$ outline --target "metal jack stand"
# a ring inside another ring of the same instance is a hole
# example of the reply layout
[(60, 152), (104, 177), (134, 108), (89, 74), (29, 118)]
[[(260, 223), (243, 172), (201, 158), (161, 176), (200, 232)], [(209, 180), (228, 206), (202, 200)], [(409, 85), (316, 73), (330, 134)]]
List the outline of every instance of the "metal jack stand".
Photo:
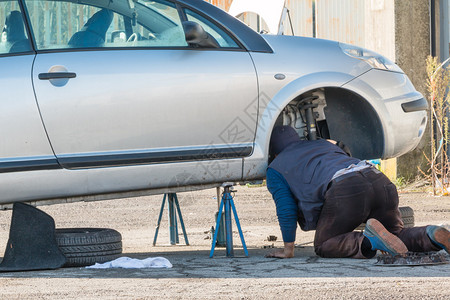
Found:
[[(217, 228), (212, 227), (211, 232), (212, 232), (212, 236), (214, 236), (215, 230), (218, 230), (217, 240), (215, 245), (217, 246), (215, 247), (226, 247), (225, 225), (225, 221), (223, 213), (221, 216), (220, 222), (220, 226)], [(215, 214), (216, 222), (219, 215), (219, 211), (221, 199), (221, 187), (217, 187), (216, 189), (217, 195), (217, 211)]]
[(226, 257), (234, 257), (233, 243), (232, 236), (232, 228), (231, 209), (234, 215), (235, 221), (237, 226), (244, 251), (246, 257), (248, 257), (248, 253), (247, 249), (241, 228), (237, 213), (231, 193), (235, 191), (231, 190), (233, 183), (225, 183), (221, 186), (224, 188), (224, 192), (222, 193), (222, 197), (219, 209), (219, 213), (217, 219), (216, 228), (212, 242), (212, 246), (210, 254), (210, 258), (213, 257), (220, 225), (223, 208), (225, 209), (225, 220), (226, 242)]
[(169, 193), (164, 195), (159, 216), (157, 224), (154, 238), (153, 242), (153, 246), (155, 246), (161, 221), (165, 203), (167, 197), (168, 201), (168, 213), (169, 225), (170, 241), (170, 245), (174, 245), (179, 244), (178, 228), (177, 223), (177, 218), (176, 213), (178, 213), (179, 220), (182, 229), (185, 242), (186, 245), (189, 245), (189, 243), (186, 232), (182, 216), (181, 211), (176, 193)]

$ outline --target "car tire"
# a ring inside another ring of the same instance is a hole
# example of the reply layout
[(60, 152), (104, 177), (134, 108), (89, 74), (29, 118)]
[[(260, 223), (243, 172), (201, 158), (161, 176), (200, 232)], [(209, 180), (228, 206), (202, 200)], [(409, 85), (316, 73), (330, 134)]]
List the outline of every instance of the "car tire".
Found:
[(65, 267), (79, 267), (91, 265), (97, 263), (102, 263), (113, 260), (119, 257), (122, 252), (122, 238), (120, 233), (116, 230), (103, 228), (64, 228), (55, 230), (56, 241), (60, 249), (66, 257), (67, 261), (66, 262)]
[(401, 214), (405, 229), (406, 228), (414, 227), (415, 220), (414, 219), (414, 212), (412, 208), (407, 206), (403, 207), (399, 207), (400, 213)]
[[(414, 216), (414, 212), (412, 208), (407, 206), (403, 207), (399, 207), (400, 214), (402, 218), (403, 224), (404, 222), (404, 227), (407, 228), (414, 227), (414, 221), (415, 223)], [(364, 230), (365, 226), (365, 223), (360, 224), (355, 230)]]

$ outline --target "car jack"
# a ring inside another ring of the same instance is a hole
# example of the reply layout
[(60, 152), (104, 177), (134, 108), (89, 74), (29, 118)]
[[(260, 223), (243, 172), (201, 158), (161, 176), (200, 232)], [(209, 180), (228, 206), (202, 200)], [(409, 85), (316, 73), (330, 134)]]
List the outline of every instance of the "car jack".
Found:
[(239, 220), (236, 209), (234, 203), (232, 195), (235, 191), (231, 190), (233, 184), (228, 182), (221, 185), (224, 189), (218, 213), (216, 225), (210, 254), (210, 258), (213, 257), (217, 239), (218, 234), (220, 230), (221, 220), (223, 210), (224, 208), (225, 220), (226, 249), (226, 257), (234, 257), (233, 241), (232, 232), (232, 228), (231, 209), (234, 215), (236, 224), (238, 229), (244, 252), (246, 257), (248, 257), (248, 253)]
[(22, 203), (14, 203), (10, 229), (10, 233), (3, 260), (0, 264), (0, 272), (21, 271), (56, 269), (61, 267), (66, 263), (66, 258), (59, 248), (56, 241), (55, 234), (55, 223), (52, 217), (40, 210), (32, 206)]

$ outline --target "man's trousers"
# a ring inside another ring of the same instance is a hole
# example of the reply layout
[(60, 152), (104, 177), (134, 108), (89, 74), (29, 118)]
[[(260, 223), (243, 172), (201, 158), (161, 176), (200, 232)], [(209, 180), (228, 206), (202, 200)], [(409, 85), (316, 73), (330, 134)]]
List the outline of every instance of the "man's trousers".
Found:
[(398, 236), (405, 244), (409, 251), (417, 252), (438, 251), (439, 249), (431, 242), (426, 233), (426, 227), (403, 228), (403, 224), (398, 207), (399, 201), (397, 190), (395, 186), (385, 175), (372, 167), (346, 174), (336, 179), (331, 182), (325, 196), (325, 202), (317, 225), (314, 244), (316, 254), (322, 257), (338, 257), (371, 258), (377, 253), (362, 246), (364, 237), (362, 232), (352, 231), (370, 218), (376, 219), (382, 223), (388, 231)]

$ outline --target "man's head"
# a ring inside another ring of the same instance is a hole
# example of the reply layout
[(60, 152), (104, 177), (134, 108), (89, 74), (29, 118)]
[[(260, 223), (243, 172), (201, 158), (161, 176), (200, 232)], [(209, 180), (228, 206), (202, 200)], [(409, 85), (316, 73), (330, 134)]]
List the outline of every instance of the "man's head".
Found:
[(272, 136), (271, 136), (269, 152), (272, 158), (273, 158), (284, 150), (288, 146), (292, 143), (300, 141), (300, 138), (297, 133), (292, 127), (288, 126), (276, 126), (272, 132)]

